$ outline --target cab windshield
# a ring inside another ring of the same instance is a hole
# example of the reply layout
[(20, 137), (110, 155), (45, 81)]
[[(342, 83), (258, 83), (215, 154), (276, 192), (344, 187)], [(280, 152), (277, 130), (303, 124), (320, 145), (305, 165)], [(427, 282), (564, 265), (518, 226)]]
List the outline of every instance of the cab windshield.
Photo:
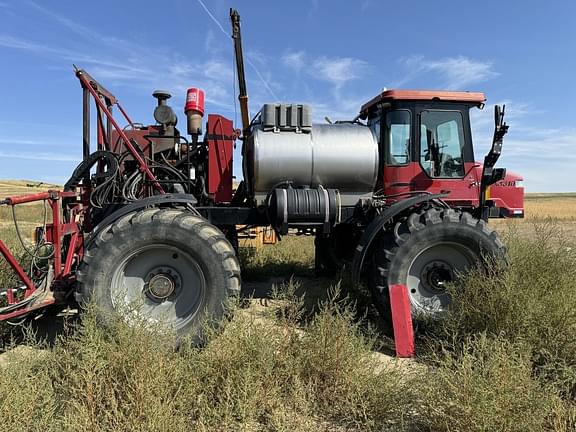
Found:
[(421, 112), (420, 133), (420, 163), (425, 172), (431, 177), (464, 177), (463, 153), (465, 144), (462, 114), (458, 111), (439, 111), (427, 110)]

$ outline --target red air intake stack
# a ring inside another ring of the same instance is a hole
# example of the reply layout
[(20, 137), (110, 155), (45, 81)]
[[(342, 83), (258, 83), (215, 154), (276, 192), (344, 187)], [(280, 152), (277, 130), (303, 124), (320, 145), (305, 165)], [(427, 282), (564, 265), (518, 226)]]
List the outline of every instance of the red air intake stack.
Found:
[(187, 117), (187, 124), (188, 134), (193, 135), (197, 135), (201, 134), (202, 124), (202, 120), (204, 113), (204, 91), (197, 88), (188, 88), (185, 107), (185, 113)]

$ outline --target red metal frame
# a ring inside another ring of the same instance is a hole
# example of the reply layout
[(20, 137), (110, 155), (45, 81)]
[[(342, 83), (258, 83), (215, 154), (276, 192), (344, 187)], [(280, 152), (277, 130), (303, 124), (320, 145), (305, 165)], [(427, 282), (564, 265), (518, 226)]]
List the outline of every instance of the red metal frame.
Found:
[[(81, 218), (85, 207), (82, 203), (72, 199), (80, 197), (74, 192), (48, 191), (46, 192), (6, 198), (3, 203), (12, 206), (27, 203), (42, 201), (47, 201), (52, 213), (52, 223), (46, 225), (45, 239), (52, 244), (54, 249), (53, 266), (54, 277), (51, 286), (46, 288), (46, 294), (31, 302), (25, 301), (39, 290), (26, 272), (2, 240), (0, 240), (0, 252), (26, 287), (24, 295), (18, 299), (14, 295), (12, 286), (6, 289), (6, 298), (9, 306), (14, 306), (5, 313), (0, 313), (0, 321), (9, 319), (24, 315), (34, 310), (40, 309), (54, 303), (53, 288), (57, 283), (65, 283), (69, 280), (73, 279), (72, 268), (75, 260), (79, 260), (83, 252), (83, 232), (79, 223), (74, 221)], [(71, 199), (68, 209), (71, 222), (61, 222), (62, 199)], [(66, 237), (71, 237), (66, 249), (65, 257), (63, 255), (63, 245)], [(18, 303), (22, 303), (22, 307), (17, 307)]]
[[(104, 133), (104, 127), (101, 112), (105, 114), (107, 120), (114, 128), (123, 141), (127, 149), (138, 164), (139, 168), (151, 182), (153, 186), (159, 193), (164, 194), (164, 190), (148, 166), (146, 162), (141, 156), (123, 130), (114, 119), (111, 111), (112, 105), (117, 104), (117, 100), (108, 92), (94, 80), (83, 70), (76, 70), (76, 76), (80, 81), (84, 89), (88, 90), (93, 97), (97, 106), (97, 114), (98, 128), (97, 132), (99, 145), (104, 142), (104, 136), (106, 136), (107, 145), (110, 146), (109, 140), (111, 132), (110, 128), (106, 128), (106, 133)], [(132, 122), (123, 109), (119, 109), (132, 126)], [(104, 97), (109, 103), (105, 104), (101, 97)]]
[[(43, 201), (47, 202), (52, 212), (52, 223), (46, 224), (45, 235), (46, 241), (53, 245), (54, 253), (52, 260), (53, 276), (50, 286), (42, 287), (43, 293), (38, 292), (39, 288), (4, 243), (0, 239), (0, 252), (26, 288), (23, 294), (15, 295), (16, 288), (10, 287), (0, 287), (0, 289), (6, 288), (7, 307), (0, 307), (0, 321), (22, 316), (56, 302), (53, 294), (56, 287), (66, 289), (75, 279), (73, 271), (74, 263), (78, 263), (82, 258), (84, 246), (84, 237), (82, 233), (91, 231), (91, 221), (86, 209), (90, 208), (90, 184), (85, 182), (73, 192), (50, 191), (6, 198), (0, 204), (14, 206), (22, 204)], [(84, 118), (83, 133), (83, 152), (85, 159), (90, 153), (90, 96), (93, 97), (96, 107), (96, 125), (97, 148), (118, 151), (113, 148), (113, 137), (119, 137), (129, 153), (154, 189), (161, 194), (166, 193), (147, 164), (142, 148), (138, 148), (113, 117), (112, 111), (115, 104), (129, 125), (135, 127), (133, 122), (114, 96), (83, 70), (75, 69), (75, 73), (81, 84), (83, 91), (83, 114)], [(63, 221), (61, 211), (66, 212), (67, 217)], [(33, 300), (29, 298), (34, 295), (38, 295)]]
[[(33, 283), (29, 278), (25, 271), (21, 266), (16, 259), (11, 253), (5, 244), (1, 239), (0, 241), (0, 251), (8, 263), (12, 268), (27, 288), (25, 295), (26, 297), (33, 293), (37, 289)], [(7, 295), (8, 299), (8, 304), (14, 304), (13, 293), (10, 288)]]

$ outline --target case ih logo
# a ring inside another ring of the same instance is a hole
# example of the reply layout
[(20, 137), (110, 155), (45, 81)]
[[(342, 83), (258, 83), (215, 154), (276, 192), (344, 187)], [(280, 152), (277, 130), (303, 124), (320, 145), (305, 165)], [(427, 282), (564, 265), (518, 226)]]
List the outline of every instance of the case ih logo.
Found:
[(501, 187), (515, 187), (515, 182), (514, 180), (510, 180), (506, 181), (502, 180), (494, 184), (494, 186)]

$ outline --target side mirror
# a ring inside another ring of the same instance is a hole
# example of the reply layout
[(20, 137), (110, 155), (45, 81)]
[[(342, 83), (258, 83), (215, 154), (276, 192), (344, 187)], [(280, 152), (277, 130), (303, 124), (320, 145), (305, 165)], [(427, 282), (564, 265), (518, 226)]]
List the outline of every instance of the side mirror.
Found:
[(504, 179), (506, 175), (506, 169), (504, 168), (495, 168), (492, 173), (492, 176), (490, 180), (489, 184), (493, 184)]

